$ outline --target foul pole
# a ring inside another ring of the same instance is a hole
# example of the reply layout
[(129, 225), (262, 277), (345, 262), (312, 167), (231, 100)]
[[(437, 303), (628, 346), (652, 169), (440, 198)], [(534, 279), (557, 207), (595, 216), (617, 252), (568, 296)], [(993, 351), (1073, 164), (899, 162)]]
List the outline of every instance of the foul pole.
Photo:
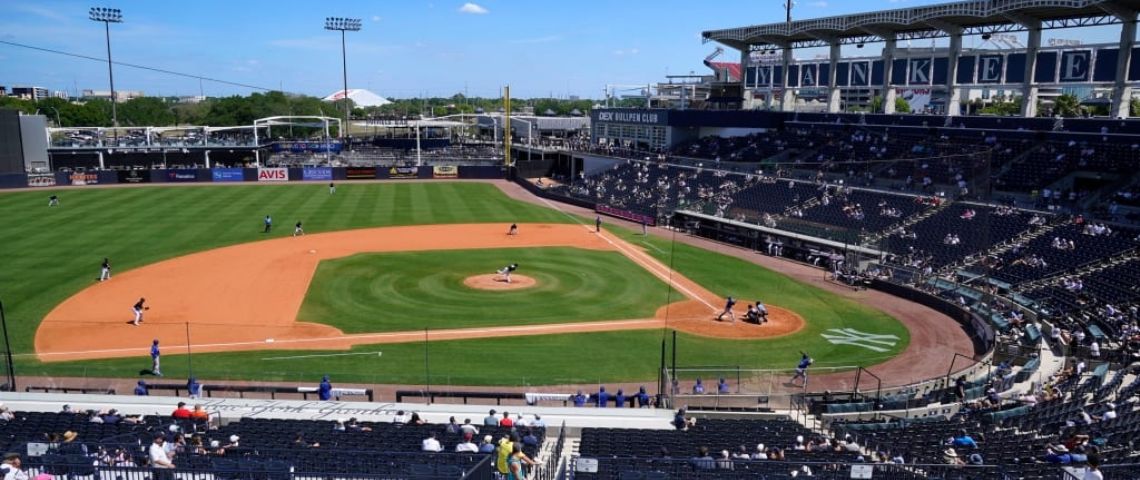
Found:
[(511, 164), (511, 130), (510, 121), (511, 109), (509, 87), (509, 85), (504, 87), (504, 138), (505, 167), (510, 168)]

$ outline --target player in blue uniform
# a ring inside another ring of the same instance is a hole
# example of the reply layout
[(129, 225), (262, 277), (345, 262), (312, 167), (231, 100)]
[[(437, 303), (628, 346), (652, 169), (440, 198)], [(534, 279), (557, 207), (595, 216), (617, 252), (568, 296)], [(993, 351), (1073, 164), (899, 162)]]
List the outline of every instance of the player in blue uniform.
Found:
[(716, 317), (717, 321), (721, 321), (724, 315), (729, 315), (733, 323), (735, 323), (735, 317), (734, 313), (732, 309), (736, 303), (736, 301), (733, 297), (729, 296), (726, 301), (726, 305), (723, 311)]
[(801, 350), (801, 359), (795, 371), (795, 374), (791, 380), (791, 384), (795, 384), (796, 379), (803, 378), (803, 386), (806, 387), (807, 379), (807, 368), (815, 361), (806, 353)]

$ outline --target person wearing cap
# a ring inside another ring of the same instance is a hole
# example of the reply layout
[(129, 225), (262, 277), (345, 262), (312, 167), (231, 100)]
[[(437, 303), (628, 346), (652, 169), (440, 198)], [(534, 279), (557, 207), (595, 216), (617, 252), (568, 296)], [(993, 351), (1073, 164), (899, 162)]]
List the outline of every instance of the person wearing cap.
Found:
[(28, 474), (22, 470), (22, 459), (19, 453), (11, 452), (4, 454), (3, 462), (0, 466), (0, 471), (3, 475), (3, 480), (29, 480)]
[(318, 393), (319, 399), (323, 401), (327, 401), (332, 399), (332, 386), (328, 375), (324, 375), (318, 387)]
[(1043, 458), (1045, 462), (1050, 463), (1066, 465), (1072, 463), (1072, 458), (1067, 447), (1063, 444), (1055, 445), (1050, 444), (1045, 448), (1047, 449), (1046, 454)]
[(167, 469), (174, 468), (174, 464), (170, 460), (165, 447), (165, 436), (161, 433), (154, 436), (153, 443), (148, 449), (149, 459), (152, 467), (158, 469)]
[(228, 439), (229, 442), (221, 447), (224, 449), (240, 448), (240, 436), (233, 433)]
[(464, 432), (462, 436), (462, 442), (458, 443), (455, 448), (455, 452), (460, 453), (479, 453), (479, 447), (472, 440), (474, 435), (470, 432)]
[(731, 393), (731, 388), (724, 377), (720, 378), (717, 386), (718, 390), (718, 394), (727, 394)]
[(767, 450), (764, 444), (761, 443), (756, 445), (756, 451), (749, 457), (753, 460), (768, 460)]
[(513, 433), (510, 437), (505, 436), (499, 440), (498, 444), (495, 451), (495, 468), (501, 475), (505, 476), (509, 474), (509, 470), (508, 461), (513, 452), (517, 437), (517, 433)]
[(148, 396), (149, 394), (147, 385), (144, 380), (138, 380), (136, 386), (134, 390), (134, 395), (139, 396)]
[(499, 422), (496, 416), (496, 410), (491, 409), (488, 416), (485, 417), (483, 421), (484, 426), (498, 426)]
[(969, 435), (965, 429), (961, 429), (953, 439), (951, 443), (952, 446), (960, 449), (964, 448), (973, 449), (977, 449), (977, 442)]
[(595, 398), (596, 407), (600, 408), (604, 408), (608, 406), (609, 400), (609, 395), (606, 391), (605, 386), (600, 386), (597, 394)]
[(187, 383), (187, 388), (188, 396), (192, 399), (198, 399), (201, 395), (201, 385), (197, 381), (195, 377), (189, 377)]
[(588, 402), (588, 397), (579, 389), (576, 394), (571, 397), (572, 402), (575, 407), (585, 407), (587, 400)]
[(973, 465), (977, 466), (984, 465), (984, 460), (981, 454), (977, 452), (969, 454), (967, 461), (967, 465)]
[(106, 413), (101, 416), (103, 423), (109, 425), (113, 425), (122, 422), (122, 417), (116, 409), (111, 409)]
[(480, 445), (479, 446), (478, 453), (490, 454), (495, 452), (495, 447), (492, 435), (485, 435)]
[(646, 387), (641, 386), (636, 396), (638, 408), (649, 408), (650, 404), (650, 398), (646, 391)]
[(957, 453), (954, 448), (947, 448), (943, 453), (943, 463), (950, 465), (963, 465), (964, 463), (959, 457)]

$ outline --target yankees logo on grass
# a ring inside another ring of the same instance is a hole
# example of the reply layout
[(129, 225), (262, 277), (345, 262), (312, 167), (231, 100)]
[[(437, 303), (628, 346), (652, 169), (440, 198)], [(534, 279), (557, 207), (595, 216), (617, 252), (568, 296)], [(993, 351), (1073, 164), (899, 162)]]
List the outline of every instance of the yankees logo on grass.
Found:
[(878, 352), (885, 352), (898, 343), (899, 337), (895, 335), (885, 334), (876, 334), (865, 332), (850, 328), (845, 328), (841, 329), (829, 329), (820, 335), (829, 342), (838, 345), (852, 345), (857, 346)]

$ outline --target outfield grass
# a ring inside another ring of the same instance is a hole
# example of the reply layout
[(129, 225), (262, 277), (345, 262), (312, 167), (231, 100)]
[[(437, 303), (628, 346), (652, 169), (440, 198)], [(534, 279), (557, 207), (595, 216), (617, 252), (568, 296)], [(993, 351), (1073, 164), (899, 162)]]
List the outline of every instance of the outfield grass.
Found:
[[(321, 261), (298, 316), (299, 320), (327, 324), (352, 333), (416, 330), (426, 328), (455, 328), (648, 318), (665, 303), (667, 286), (618, 252), (591, 251), (576, 248), (550, 247), (360, 254), (340, 259)], [(509, 263), (519, 263), (519, 272), (537, 280), (535, 287), (510, 291), (474, 290), (463, 285), (463, 280), (470, 276), (488, 274)]]
[[(273, 236), (289, 235), (292, 222), (303, 219), (308, 232), (391, 225), (488, 222), (566, 222), (572, 219), (559, 212), (509, 199), (495, 188), (487, 184), (435, 182), (423, 183), (342, 184), (331, 198), (324, 185), (155, 187), (65, 190), (60, 193), (63, 207), (47, 209), (45, 191), (0, 192), (0, 216), (5, 222), (1, 232), (0, 298), (6, 306), (14, 351), (30, 353), (35, 326), (51, 307), (91, 283), (102, 257), (110, 256), (117, 272), (191, 252), (265, 238), (260, 232), (262, 216), (272, 214), (279, 228)], [(489, 339), (359, 347), (354, 352), (384, 351), (383, 357), (355, 356), (270, 360), (265, 358), (318, 353), (272, 351), (193, 355), (194, 373), (201, 378), (315, 381), (325, 372), (342, 382), (425, 383), (428, 370), (433, 384), (508, 385), (635, 381), (655, 378), (664, 332), (658, 330)], [(647, 239), (619, 229), (611, 229), (634, 243), (651, 245), (648, 250), (689, 278), (722, 295), (732, 294), (744, 300), (761, 299), (796, 311), (809, 322), (799, 333), (773, 340), (717, 340), (678, 334), (678, 365), (737, 365), (753, 368), (786, 368), (795, 364), (800, 348), (811, 352), (819, 365), (871, 365), (885, 360), (905, 348), (909, 338), (903, 326), (885, 314), (741, 260), (660, 239)], [(132, 376), (150, 363), (147, 358), (41, 364), (28, 355), (16, 358), (18, 375)], [(819, 336), (825, 329), (848, 327), (874, 333), (899, 335), (900, 342), (883, 354), (851, 346), (832, 345)], [(163, 369), (170, 378), (186, 375), (185, 357), (170, 351)]]

